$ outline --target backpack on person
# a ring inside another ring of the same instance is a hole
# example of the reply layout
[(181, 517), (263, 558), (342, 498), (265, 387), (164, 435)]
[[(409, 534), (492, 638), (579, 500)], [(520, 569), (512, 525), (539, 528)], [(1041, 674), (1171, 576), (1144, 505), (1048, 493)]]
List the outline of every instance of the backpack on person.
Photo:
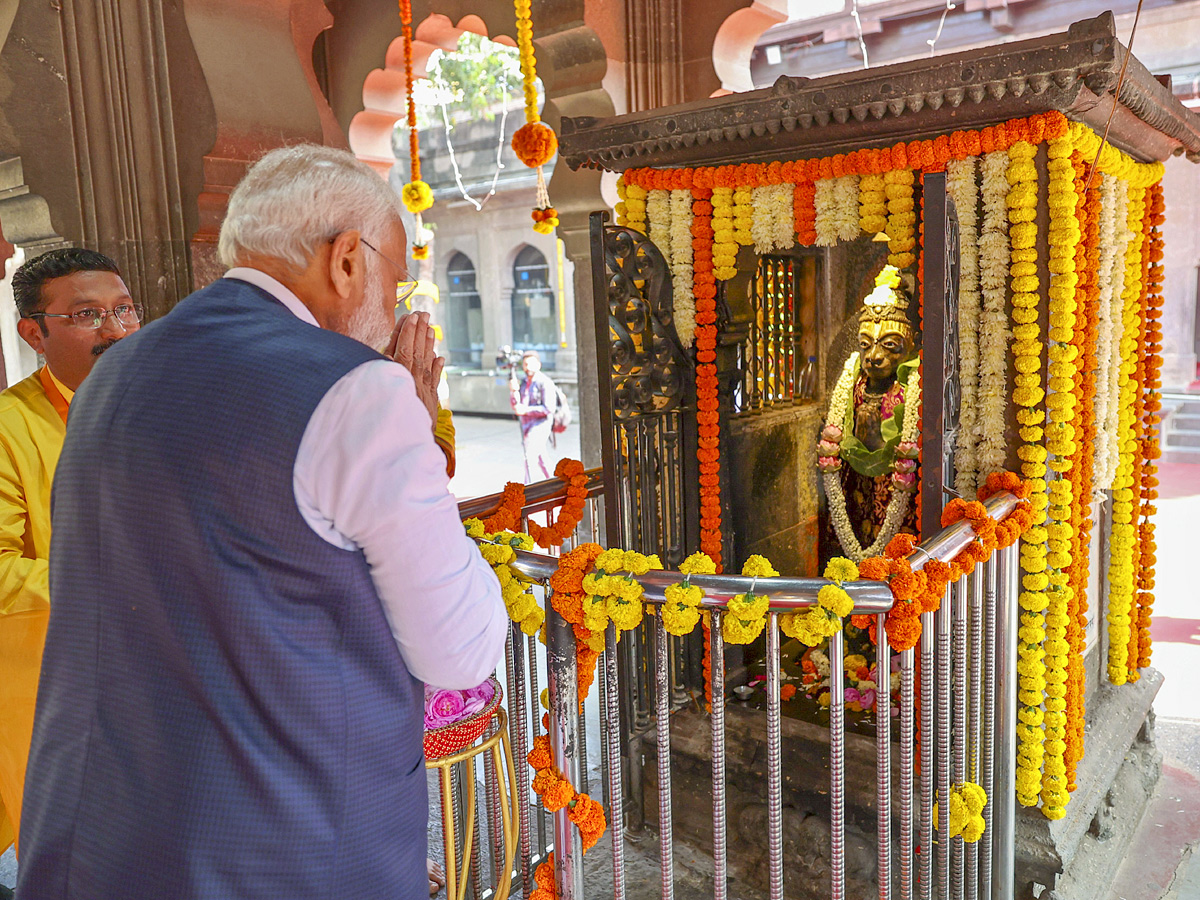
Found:
[(552, 433), (556, 434), (565, 432), (571, 422), (571, 411), (568, 399), (562, 389), (556, 383), (554, 387), (556, 398), (556, 403), (552, 418)]

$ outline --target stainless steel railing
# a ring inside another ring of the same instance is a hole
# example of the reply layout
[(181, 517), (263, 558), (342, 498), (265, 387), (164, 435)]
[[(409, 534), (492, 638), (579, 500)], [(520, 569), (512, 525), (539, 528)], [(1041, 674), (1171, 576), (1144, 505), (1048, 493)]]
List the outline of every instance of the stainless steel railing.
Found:
[[(879, 897), (1003, 900), (1012, 896), (1016, 705), (1017, 549), (1010, 546), (949, 587), (939, 612), (923, 614), (920, 645), (899, 654), (900, 696), (898, 742), (886, 720), (876, 728), (876, 873)], [(619, 900), (627, 896), (624, 848), (626, 738), (620, 727), (619, 697), (639, 686), (621, 683), (616, 632), (610, 624), (594, 692), (582, 714), (577, 710), (574, 632), (547, 604), (546, 648), (514, 629), (506, 654), (511, 736), (518, 765), (522, 816), (516, 876), (526, 897), (533, 889), (532, 868), (554, 848), (558, 898), (580, 900), (586, 896), (578, 834), (562, 810), (548, 827), (530, 790), (528, 768), (520, 766), (539, 727), (538, 671), (548, 673), (551, 741), (556, 765), (581, 791), (588, 791), (587, 722), (595, 721), (600, 738), (601, 786), (611, 831), (613, 895)], [(740, 575), (691, 576), (705, 591), (704, 605), (711, 613), (713, 705), (710, 717), (711, 743), (714, 899), (726, 898), (728, 827), (726, 818), (725, 675), (720, 620), (729, 598), (750, 589), (771, 599), (766, 632), (768, 881), (772, 900), (782, 900), (784, 892), (779, 614), (815, 606), (818, 590), (829, 582), (819, 578), (752, 579)], [(658, 767), (658, 826), (662, 899), (674, 897), (671, 782), (672, 647), (675, 641), (657, 616), (647, 619), (651, 700)], [(830, 639), (830, 892), (835, 900), (846, 896), (846, 755), (843, 639), (840, 633)], [(935, 838), (948, 832), (949, 803), (939, 804), (939, 822), (933, 823), (934, 794), (947, 798), (952, 786), (965, 780), (980, 782), (988, 794), (985, 837), (977, 844)], [(876, 670), (884, 679), (891, 666), (884, 617), (894, 601), (883, 583), (861, 581), (845, 585), (857, 613), (877, 616)], [(959, 522), (919, 545), (909, 559), (915, 570), (931, 559), (950, 561), (975, 539), (967, 522)], [(554, 554), (518, 552), (513, 567), (544, 588), (558, 564)], [(602, 488), (598, 470), (592, 470), (588, 517), (574, 541), (597, 538)], [(666, 588), (682, 579), (678, 572), (654, 571), (640, 577), (647, 603), (662, 604)], [(560, 481), (528, 486), (529, 509), (548, 510), (561, 500)], [(920, 655), (920, 779), (914, 778), (917, 651)], [(460, 504), (462, 514), (484, 515), (498, 504), (499, 494)], [(986, 504), (994, 519), (1008, 514), (1018, 501), (1004, 493)], [(892, 751), (899, 753), (900, 770), (893, 784)], [(898, 826), (898, 852), (891, 839)]]

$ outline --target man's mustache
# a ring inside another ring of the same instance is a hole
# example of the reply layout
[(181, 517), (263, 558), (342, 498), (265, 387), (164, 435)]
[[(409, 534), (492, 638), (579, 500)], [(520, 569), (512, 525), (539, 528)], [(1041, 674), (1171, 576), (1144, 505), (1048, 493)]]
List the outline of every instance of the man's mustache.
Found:
[(117, 338), (112, 338), (103, 343), (95, 345), (90, 349), (93, 356), (98, 356), (116, 344), (121, 339)]

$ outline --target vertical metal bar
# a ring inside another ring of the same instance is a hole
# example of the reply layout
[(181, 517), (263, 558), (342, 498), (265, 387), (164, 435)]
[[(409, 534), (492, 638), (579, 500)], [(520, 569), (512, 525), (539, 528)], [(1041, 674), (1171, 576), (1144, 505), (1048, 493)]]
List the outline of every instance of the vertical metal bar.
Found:
[(586, 711), (586, 702), (579, 705), (577, 729), (578, 739), (579, 780), (576, 784), (576, 791), (590, 795), (589, 762), (586, 735), (587, 730)]
[[(970, 644), (969, 750), (967, 780), (978, 784), (982, 782), (980, 766), (982, 736), (981, 731), (983, 663), (983, 619), (985, 567), (977, 564), (972, 576), (969, 598)], [(979, 841), (966, 846), (966, 900), (977, 900), (979, 892)]]
[(762, 325), (764, 304), (763, 295), (763, 280), (760, 268), (751, 282), (751, 305), (749, 374), (748, 409), (757, 410), (762, 408), (762, 359), (763, 354)]
[[(493, 876), (493, 885), (499, 884), (503, 878), (504, 858), (504, 850), (506, 843), (503, 824), (502, 795), (500, 780), (503, 776), (503, 772), (497, 765), (495, 754), (489, 753), (485, 762), (485, 784), (487, 793), (489, 845), (491, 849)], [(495, 734), (494, 727), (491, 735)]]
[(672, 811), (671, 780), (670, 703), (671, 690), (669, 674), (670, 636), (666, 631), (660, 615), (653, 618), (655, 643), (654, 653), (659, 821), (659, 838), (661, 873), (661, 900), (671, 900), (674, 896)]
[(780, 639), (777, 613), (771, 612), (768, 616), (766, 638), (767, 738), (768, 810), (769, 882), (771, 900), (783, 900), (783, 834), (782, 801), (781, 726), (780, 699)]
[(890, 674), (890, 648), (887, 641), (885, 613), (876, 616), (877, 638), (876, 691), (877, 784), (877, 879), (879, 900), (891, 900), (891, 863), (892, 859), (891, 828), (892, 805), (891, 792), (891, 707)]
[(483, 896), (483, 868), (482, 864), (483, 826), (484, 815), (476, 808), (476, 759), (472, 758), (464, 762), (464, 773), (469, 780), (469, 801), (472, 807), (468, 818), (474, 817), (473, 826), (474, 838), (471, 849), (470, 857), (472, 890), (475, 900), (480, 900)]
[(721, 629), (723, 612), (713, 609), (710, 624), (710, 644), (712, 699), (711, 706), (713, 813), (714, 900), (727, 900), (727, 850), (726, 845), (727, 827), (725, 797), (726, 781), (725, 711), (724, 694), (725, 679), (723, 637)]
[(1013, 897), (1014, 886), (1016, 725), (1017, 691), (1017, 672), (1016, 668), (1018, 612), (1017, 544), (999, 551), (997, 571), (996, 612), (996, 705), (994, 739), (994, 790), (989, 796), (989, 804), (992, 808), (992, 893), (996, 899)]
[(934, 613), (928, 612), (921, 615), (922, 631), (920, 641), (921, 661), (920, 754), (921, 761), (920, 784), (920, 805), (919, 884), (921, 900), (931, 900), (933, 893), (933, 860), (934, 854), (932, 813), (934, 798), (934, 750), (936, 746), (936, 699), (934, 686), (935, 650)]
[(985, 567), (984, 623), (983, 628), (983, 698), (981, 756), (982, 786), (988, 798), (983, 814), (985, 821), (985, 837), (979, 844), (980, 876), (980, 890), (983, 900), (992, 900), (993, 812), (995, 806), (994, 789), (994, 733), (996, 709), (996, 670), (998, 666), (996, 636), (997, 620), (996, 597), (996, 583), (999, 556), (994, 554)]
[(845, 783), (844, 686), (844, 633), (839, 629), (829, 639), (830, 673), (830, 764), (831, 841), (830, 854), (832, 900), (845, 900), (845, 857), (844, 853), (845, 823), (844, 797)]
[[(516, 761), (523, 761), (528, 753), (524, 670), (523, 635), (513, 622), (506, 645), (506, 669), (509, 686), (510, 708), (513, 714), (512, 728), (510, 734)], [(523, 897), (528, 898), (533, 889), (531, 874), (531, 861), (532, 855), (530, 825), (531, 812), (528, 767), (524, 765), (515, 765), (517, 780), (519, 823), (518, 850)]]
[(951, 646), (952, 588), (948, 588), (936, 614), (936, 665), (937, 719), (936, 742), (937, 770), (937, 791), (939, 804), (937, 854), (937, 896), (942, 900), (948, 900), (950, 893), (950, 880), (949, 799), (952, 773), (951, 754), (952, 703), (951, 686), (952, 667)]
[[(527, 648), (529, 687), (526, 697), (529, 711), (529, 721), (533, 735), (537, 735), (542, 717), (541, 708), (541, 692), (539, 688), (538, 665), (538, 644), (533, 635), (525, 636)], [(547, 814), (541, 803), (535, 801), (533, 805), (535, 811), (538, 834), (537, 852), (540, 857), (546, 853), (548, 845), (546, 822)], [(544, 608), (549, 609), (551, 605), (548, 596), (544, 596)]]
[(606, 645), (598, 664), (603, 677), (598, 678), (599, 701), (598, 706), (600, 745), (601, 791), (601, 799), (603, 806), (607, 809), (611, 806), (613, 797), (607, 775), (610, 766), (609, 743), (607, 737), (611, 729), (619, 732), (619, 712), (615, 718), (610, 715), (609, 706), (609, 687), (607, 675), (611, 655)]
[(609, 623), (605, 637), (604, 667), (605, 697), (608, 709), (609, 728), (603, 733), (608, 747), (606, 772), (609, 802), (608, 815), (612, 846), (614, 900), (625, 900), (624, 829), (624, 801), (622, 781), (622, 762), (619, 700), (618, 661), (615, 625)]
[[(968, 660), (967, 655), (968, 638), (967, 631), (967, 579), (961, 579), (953, 588), (952, 624), (953, 642), (953, 679), (954, 691), (952, 729), (953, 783), (959, 785), (966, 781), (967, 763), (967, 742), (970, 738), (967, 727)], [(964, 885), (964, 851), (965, 843), (961, 836), (951, 839), (952, 868), (952, 897), (956, 900), (962, 900)], [(948, 799), (945, 803), (948, 809)]]
[[(546, 621), (547, 657), (550, 703), (550, 740), (555, 767), (573, 784), (579, 784), (578, 732), (578, 690), (573, 627), (553, 609), (549, 607)], [(569, 819), (569, 806), (553, 813), (553, 829), (555, 858), (556, 896), (561, 900), (583, 900), (582, 850), (579, 833)]]
[[(461, 846), (466, 842), (466, 836), (463, 832), (462, 823), (465, 813), (463, 808), (462, 783), (462, 763), (450, 765), (452, 790), (451, 812), (452, 820), (453, 839), (452, 853), (446, 860), (446, 867), (453, 866), (456, 872), (461, 876), (463, 872)], [(463, 885), (463, 894), (467, 892), (467, 886)]]
[(914, 739), (915, 669), (914, 649), (910, 648), (900, 652), (900, 672), (901, 678), (900, 701), (900, 818), (900, 900), (913, 900), (913, 771), (914, 767), (913, 750)]

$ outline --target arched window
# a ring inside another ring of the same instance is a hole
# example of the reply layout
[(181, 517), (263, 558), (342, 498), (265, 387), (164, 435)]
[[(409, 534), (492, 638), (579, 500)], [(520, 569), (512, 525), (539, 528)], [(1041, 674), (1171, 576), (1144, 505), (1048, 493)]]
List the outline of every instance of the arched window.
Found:
[(446, 344), (448, 352), (447, 360), (450, 365), (480, 369), (483, 345), (483, 331), (481, 299), (476, 287), (476, 273), (474, 265), (465, 254), (456, 251), (448, 265), (449, 289), (447, 293), (448, 306)]
[(549, 268), (545, 256), (533, 246), (526, 246), (518, 253), (513, 266), (514, 291), (512, 297), (512, 314), (513, 348), (520, 351), (531, 349), (539, 351), (544, 368), (554, 368), (554, 359), (558, 344), (558, 322)]

